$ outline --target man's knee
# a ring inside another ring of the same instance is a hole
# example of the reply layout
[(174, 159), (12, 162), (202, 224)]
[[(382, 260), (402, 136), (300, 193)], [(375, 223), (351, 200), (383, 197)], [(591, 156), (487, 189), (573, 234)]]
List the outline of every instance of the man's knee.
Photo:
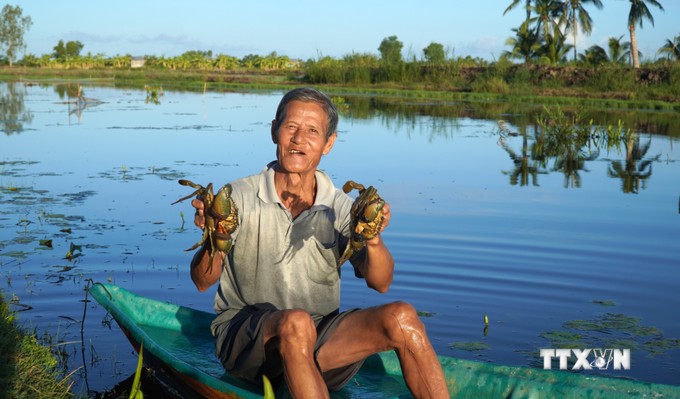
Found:
[(313, 343), (316, 339), (316, 327), (310, 315), (305, 311), (297, 309), (283, 311), (282, 316), (278, 323), (277, 330), (277, 334), (282, 343), (293, 343), (306, 344)]
[(393, 302), (385, 306), (385, 320), (384, 324), (385, 332), (391, 341), (393, 341), (397, 347), (405, 344), (414, 350), (419, 346), (429, 346), (429, 341), (426, 334), (425, 327), (413, 306), (405, 302)]

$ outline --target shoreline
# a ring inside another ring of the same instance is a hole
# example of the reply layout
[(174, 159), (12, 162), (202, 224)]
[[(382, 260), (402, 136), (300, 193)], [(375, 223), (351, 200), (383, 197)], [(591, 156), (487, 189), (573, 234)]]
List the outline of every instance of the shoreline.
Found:
[[(240, 69), (223, 71), (179, 70), (170, 70), (154, 68), (118, 68), (70, 69), (6, 66), (0, 68), (0, 82), (22, 82), (30, 85), (70, 83), (112, 85), (122, 87), (143, 89), (145, 85), (159, 85), (168, 90), (199, 92), (204, 91), (228, 91), (241, 90), (256, 91), (283, 90), (302, 85), (318, 87), (331, 95), (358, 95), (405, 98), (426, 101), (503, 102), (525, 102), (633, 110), (680, 111), (680, 97), (664, 94), (668, 88), (662, 83), (640, 82), (640, 92), (599, 91), (567, 82), (551, 83), (576, 73), (574, 68), (539, 68), (527, 66), (522, 71), (540, 71), (545, 81), (535, 83), (528, 81), (507, 83), (500, 91), (490, 85), (480, 84), (474, 85), (477, 91), (466, 87), (448, 87), (444, 84), (405, 83), (389, 82), (376, 84), (346, 85), (308, 82), (301, 71), (269, 71), (254, 69)], [(476, 75), (471, 79), (484, 80), (484, 71), (476, 68), (464, 73)], [(584, 69), (578, 73), (598, 73)], [(602, 71), (603, 76), (613, 72)], [(522, 70), (522, 66), (516, 66), (516, 70)], [(651, 73), (642, 71), (646, 77)]]

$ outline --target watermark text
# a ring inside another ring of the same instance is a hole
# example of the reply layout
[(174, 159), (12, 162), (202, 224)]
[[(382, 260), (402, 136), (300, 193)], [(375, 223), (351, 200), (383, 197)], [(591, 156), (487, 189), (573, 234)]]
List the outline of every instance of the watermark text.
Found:
[(629, 370), (631, 362), (630, 349), (540, 349), (540, 355), (543, 359), (543, 368), (548, 370), (552, 368), (553, 359), (559, 359), (559, 370), (567, 370), (570, 358), (575, 358), (571, 370), (609, 369), (611, 365), (614, 370)]

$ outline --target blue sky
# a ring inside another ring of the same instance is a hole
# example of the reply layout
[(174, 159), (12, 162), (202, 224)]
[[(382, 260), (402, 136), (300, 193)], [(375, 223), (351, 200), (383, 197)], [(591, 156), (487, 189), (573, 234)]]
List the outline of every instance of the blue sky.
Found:
[[(275, 51), (279, 54), (304, 60), (326, 55), (338, 58), (353, 52), (378, 54), (379, 43), (386, 37), (396, 35), (404, 45), (404, 54), (422, 58), (422, 49), (432, 42), (442, 43), (455, 56), (468, 56), (497, 59), (503, 50), (509, 49), (504, 43), (526, 15), (521, 7), (502, 15), (510, 0), (443, 1), (389, 1), (349, 0), (330, 2), (317, 0), (261, 1), (196, 0), (192, 1), (158, 0), (120, 0), (101, 2), (94, 0), (19, 0), (8, 4), (19, 5), (34, 22), (25, 37), (27, 45), (26, 52), (37, 55), (50, 54), (59, 40), (77, 40), (84, 44), (82, 54), (175, 56), (190, 50), (212, 50), (214, 54), (228, 54), (240, 58), (249, 54), (265, 55)], [(680, 0), (659, 0), (666, 12), (652, 7), (655, 25), (645, 22), (644, 28), (637, 31), (639, 46), (645, 58), (656, 58), (656, 52), (666, 41), (680, 34)], [(594, 24), (593, 34), (579, 38), (578, 51), (597, 43), (605, 47), (608, 38), (622, 36), (628, 41), (627, 17), (630, 6), (629, 0), (603, 0), (604, 10), (589, 8)]]

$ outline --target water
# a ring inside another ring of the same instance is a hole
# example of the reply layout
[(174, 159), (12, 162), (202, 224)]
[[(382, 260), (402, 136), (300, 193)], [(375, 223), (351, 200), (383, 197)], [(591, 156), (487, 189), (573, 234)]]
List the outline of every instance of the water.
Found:
[[(384, 105), (383, 99), (347, 98), (350, 109), (340, 122), (338, 142), (321, 164), (338, 186), (350, 179), (375, 186), (392, 207), (393, 219), (384, 237), (397, 262), (394, 282), (388, 294), (377, 294), (347, 272), (343, 274), (342, 308), (369, 306), (395, 300), (408, 300), (419, 310), (438, 354), (513, 365), (543, 367), (538, 348), (631, 348), (631, 369), (583, 372), (680, 385), (679, 250), (680, 133), (672, 125), (662, 136), (639, 130), (637, 164), (628, 163), (632, 184), (611, 175), (626, 167), (626, 145), (583, 154), (576, 170), (560, 167), (557, 156), (538, 157), (530, 112), (473, 112), (457, 103), (431, 107), (421, 104)], [(258, 171), (276, 155), (268, 130), (282, 92), (236, 93), (185, 93), (166, 90), (158, 105), (147, 101), (145, 91), (94, 85), (84, 87), (84, 96), (102, 101), (84, 109), (68, 103), (63, 86), (0, 85), (4, 122), (0, 148), (0, 286), (24, 325), (56, 336), (65, 370), (76, 370), (76, 392), (106, 391), (135, 372), (136, 356), (115, 323), (97, 304), (83, 302), (88, 281), (111, 281), (139, 294), (211, 311), (213, 292), (198, 294), (188, 276), (189, 253), (182, 252), (199, 239), (188, 202), (169, 205), (191, 191), (175, 183), (178, 178), (217, 185)], [(522, 162), (523, 137), (502, 133), (496, 121), (505, 118), (512, 131), (527, 132), (527, 162)], [(65, 259), (71, 243), (82, 246), (73, 259)], [(528, 171), (526, 185), (511, 176), (517, 171)], [(52, 238), (52, 249), (39, 243)], [(483, 318), (486, 313), (490, 321), (485, 333)]]

